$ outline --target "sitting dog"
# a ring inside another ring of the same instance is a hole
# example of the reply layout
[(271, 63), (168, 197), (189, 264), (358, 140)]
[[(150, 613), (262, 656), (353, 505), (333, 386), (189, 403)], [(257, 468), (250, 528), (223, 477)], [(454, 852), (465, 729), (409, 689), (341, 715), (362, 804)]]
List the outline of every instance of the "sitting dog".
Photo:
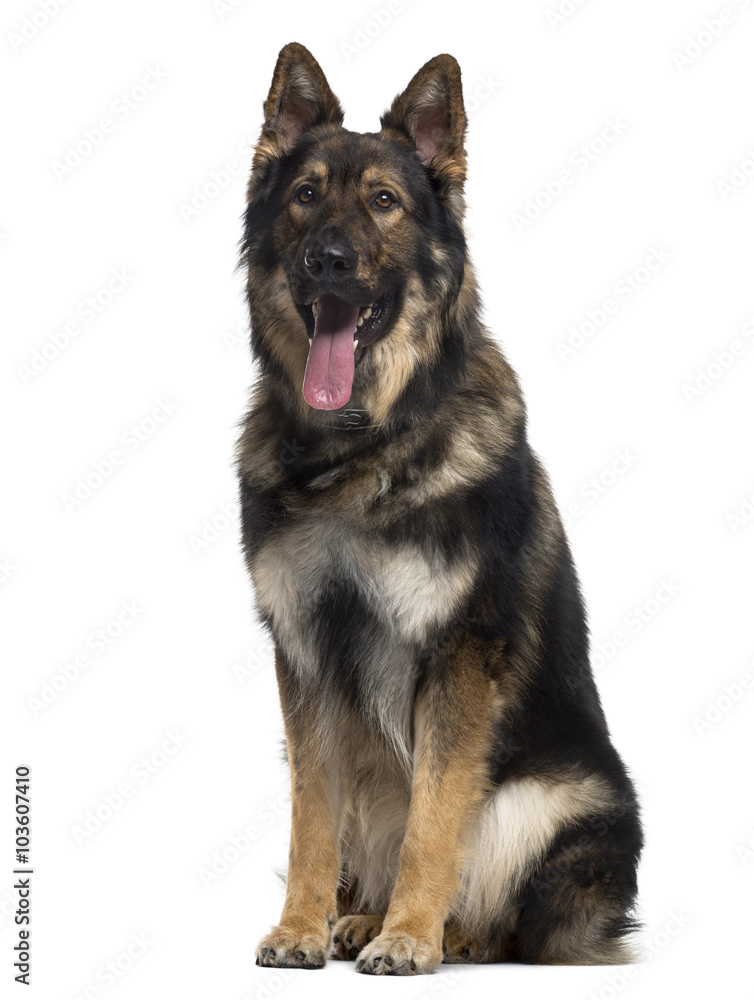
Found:
[(354, 960), (361, 974), (430, 974), (441, 961), (597, 964), (629, 962), (641, 832), (634, 789), (610, 738), (591, 671), (584, 608), (566, 537), (542, 466), (527, 444), (524, 403), (515, 375), (480, 320), (480, 302), (463, 232), (466, 122), (459, 65), (447, 54), (426, 63), (383, 115), (378, 133), (346, 131), (340, 105), (311, 53), (293, 42), (279, 53), (251, 171), (242, 255), (259, 374), (238, 450), (244, 548), (261, 618), (271, 631), (291, 775), (292, 827), (285, 905), (279, 923), (257, 948), (257, 965), (319, 969), (329, 956)]

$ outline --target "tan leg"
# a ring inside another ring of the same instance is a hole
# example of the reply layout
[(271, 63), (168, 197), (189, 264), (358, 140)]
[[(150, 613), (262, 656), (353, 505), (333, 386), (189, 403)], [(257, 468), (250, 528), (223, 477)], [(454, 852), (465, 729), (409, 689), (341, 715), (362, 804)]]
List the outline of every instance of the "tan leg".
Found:
[(399, 874), (381, 932), (358, 956), (356, 968), (361, 973), (403, 975), (430, 973), (441, 962), (444, 923), (460, 884), (458, 876), (463, 856), (462, 835), (481, 804), (487, 788), (486, 758), (491, 744), (492, 722), (499, 708), (495, 684), (485, 674), (472, 654), (456, 655), (441, 682), (436, 682), (422, 694), (417, 706), (415, 762), (407, 829), (401, 850)]
[(307, 742), (317, 736), (307, 724), (312, 721), (304, 710), (291, 710), (291, 697), (282, 663), (278, 655), (276, 662), (281, 700), (284, 716), (291, 777), (292, 823), (285, 903), (279, 923), (259, 944), (256, 954), (257, 965), (281, 967), (319, 968), (324, 965), (331, 948), (331, 927), (336, 915), (336, 890), (339, 872), (339, 862), (336, 838), (335, 794), (325, 769), (318, 755), (310, 752)]

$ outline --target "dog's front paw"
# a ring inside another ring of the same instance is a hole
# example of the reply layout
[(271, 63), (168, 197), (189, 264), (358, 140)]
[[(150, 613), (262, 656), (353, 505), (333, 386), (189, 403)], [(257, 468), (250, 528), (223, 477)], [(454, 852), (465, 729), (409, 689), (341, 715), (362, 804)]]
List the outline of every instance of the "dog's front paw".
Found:
[(256, 953), (256, 964), (260, 966), (287, 968), (317, 969), (324, 967), (330, 948), (329, 927), (326, 934), (316, 932), (304, 933), (285, 926), (277, 926), (259, 943)]
[(412, 975), (432, 973), (441, 960), (441, 944), (427, 939), (416, 938), (405, 933), (393, 933), (387, 932), (379, 935), (359, 953), (356, 963), (356, 971), (366, 974), (379, 975)]

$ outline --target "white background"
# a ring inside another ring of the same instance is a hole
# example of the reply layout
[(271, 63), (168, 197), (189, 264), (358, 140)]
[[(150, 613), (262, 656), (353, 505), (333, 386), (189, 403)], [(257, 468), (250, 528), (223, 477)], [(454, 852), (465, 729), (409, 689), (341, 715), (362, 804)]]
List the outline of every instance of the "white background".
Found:
[[(31, 0), (2, 6), (2, 242), (2, 576), (3, 663), (0, 864), (0, 990), (43, 998), (350, 996), (513, 996), (574, 998), (714, 993), (746, 973), (754, 859), (749, 733), (753, 723), (752, 560), (754, 290), (752, 286), (754, 11), (706, 0), (588, 0), (575, 4), (526, 0), (499, 5), (402, 0), (374, 21), (387, 4), (174, 0), (70, 0), (49, 17)], [(280, 756), (281, 721), (269, 647), (256, 623), (239, 543), (233, 449), (252, 378), (240, 275), (234, 273), (249, 156), (279, 48), (292, 39), (310, 47), (346, 108), (346, 126), (370, 131), (393, 96), (428, 58), (449, 50), (461, 63), (469, 108), (468, 232), (491, 327), (520, 375), (529, 406), (531, 442), (547, 464), (562, 512), (579, 503), (568, 530), (590, 611), (598, 682), (614, 740), (636, 779), (643, 803), (647, 845), (640, 873), (645, 963), (627, 968), (454, 967), (431, 977), (378, 983), (335, 961), (317, 973), (256, 969), (252, 950), (281, 912), (282, 888), (274, 873), (287, 857), (287, 782)], [(33, 986), (13, 984), (13, 773), (22, 764), (33, 768)], [(563, 360), (557, 348), (609, 297), (618, 308)], [(520, 224), (528, 198), (539, 202), (539, 218)], [(620, 125), (617, 139), (599, 140), (609, 118)], [(97, 484), (76, 501), (77, 482)]]

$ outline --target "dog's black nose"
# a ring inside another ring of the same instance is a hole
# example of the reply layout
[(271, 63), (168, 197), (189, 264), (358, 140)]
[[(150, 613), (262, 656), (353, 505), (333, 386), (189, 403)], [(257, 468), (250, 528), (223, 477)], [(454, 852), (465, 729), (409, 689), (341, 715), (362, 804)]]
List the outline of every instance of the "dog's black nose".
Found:
[(357, 263), (357, 255), (355, 251), (341, 244), (335, 243), (323, 244), (315, 243), (308, 247), (305, 253), (304, 260), (306, 267), (314, 277), (328, 278), (337, 280), (347, 278)]

